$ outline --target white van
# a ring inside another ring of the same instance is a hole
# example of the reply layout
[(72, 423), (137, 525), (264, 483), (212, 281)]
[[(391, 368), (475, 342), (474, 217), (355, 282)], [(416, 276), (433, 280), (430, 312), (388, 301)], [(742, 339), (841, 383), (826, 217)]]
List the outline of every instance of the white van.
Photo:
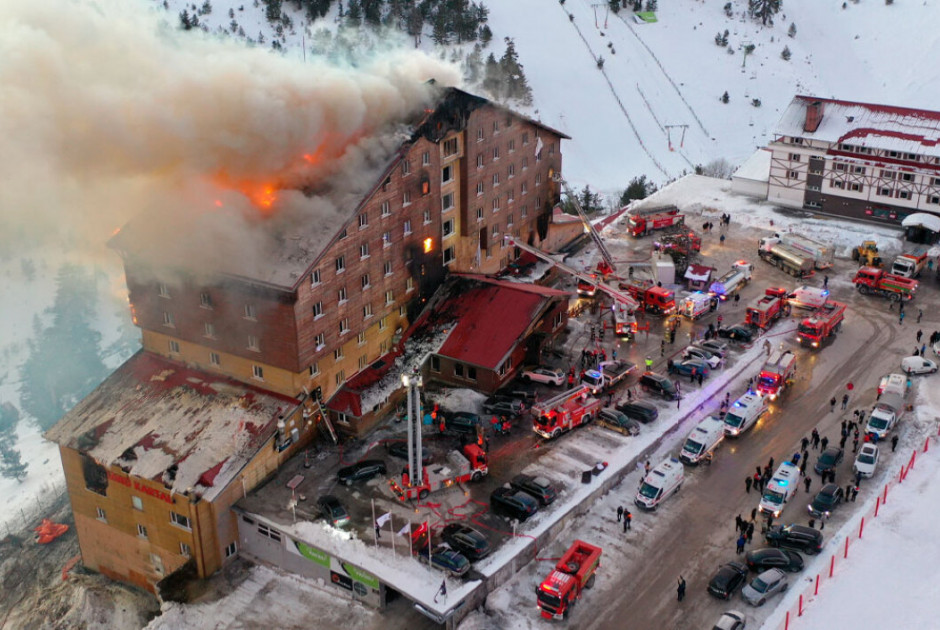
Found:
[(663, 501), (674, 493), (678, 492), (684, 479), (684, 467), (677, 458), (669, 458), (658, 465), (643, 479), (635, 499), (635, 504), (642, 509), (653, 510)]
[(779, 467), (765, 487), (759, 506), (760, 514), (771, 515), (775, 518), (779, 517), (786, 503), (797, 491), (801, 476), (799, 466), (790, 462), (783, 462)]
[(893, 393), (905, 398), (909, 392), (909, 377), (898, 373), (893, 373), (882, 377), (878, 387), (878, 392), (879, 396), (886, 393)]
[(827, 301), (829, 297), (829, 290), (804, 285), (798, 288), (788, 296), (788, 301), (790, 305), (797, 308), (814, 309), (822, 307)]
[(883, 393), (871, 412), (865, 431), (866, 434), (876, 435), (878, 440), (884, 439), (897, 423), (903, 410), (904, 404), (902, 397), (895, 393)]
[(724, 438), (724, 424), (722, 420), (714, 416), (709, 416), (701, 421), (689, 434), (679, 455), (680, 460), (688, 464), (697, 464), (707, 456), (711, 456), (714, 450)]
[(724, 430), (727, 436), (738, 436), (755, 424), (768, 410), (768, 404), (766, 398), (754, 393), (746, 393), (733, 403), (724, 417)]

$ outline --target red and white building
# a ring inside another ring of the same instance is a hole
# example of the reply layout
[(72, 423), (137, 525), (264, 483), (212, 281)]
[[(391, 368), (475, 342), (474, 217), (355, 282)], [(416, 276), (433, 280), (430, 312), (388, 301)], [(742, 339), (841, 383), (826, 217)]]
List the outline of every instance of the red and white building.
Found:
[(768, 201), (787, 207), (811, 210), (820, 213), (898, 224), (908, 215), (918, 212), (940, 215), (940, 112), (797, 95), (785, 111), (768, 146), (772, 153), (769, 172)]

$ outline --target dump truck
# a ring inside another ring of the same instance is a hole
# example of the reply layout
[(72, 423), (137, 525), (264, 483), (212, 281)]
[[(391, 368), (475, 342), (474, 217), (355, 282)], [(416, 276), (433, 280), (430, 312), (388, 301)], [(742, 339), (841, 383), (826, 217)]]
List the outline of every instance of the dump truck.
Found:
[(392, 482), (390, 486), (399, 499), (403, 501), (416, 498), (423, 500), (432, 492), (452, 487), (458, 484), (470, 481), (480, 481), (488, 472), (488, 462), (486, 452), (476, 443), (463, 445), (462, 452), (454, 450), (447, 454), (444, 462), (422, 466), (422, 477), (421, 481), (409, 479), (408, 469), (402, 472), (402, 484)]
[(770, 287), (765, 290), (765, 295), (747, 307), (745, 322), (763, 329), (767, 329), (778, 319), (789, 316), (791, 311), (787, 298), (788, 292), (785, 288)]
[(728, 299), (733, 296), (750, 281), (753, 269), (752, 265), (743, 260), (740, 260), (735, 262), (730, 271), (726, 273), (710, 285), (709, 289), (709, 293), (714, 296), (723, 301)]
[(919, 276), (921, 272), (927, 264), (929, 248), (925, 246), (919, 246), (911, 250), (898, 256), (894, 261), (891, 268), (891, 274), (902, 277), (909, 278), (914, 278)]
[(858, 291), (864, 295), (872, 295), (885, 298), (891, 301), (908, 301), (913, 299), (918, 285), (916, 280), (888, 273), (880, 269), (869, 267), (862, 267), (857, 272), (853, 279)]
[(774, 265), (789, 274), (796, 277), (804, 277), (813, 273), (815, 265), (814, 259), (810, 254), (796, 249), (779, 241), (771, 242), (765, 246), (761, 246), (758, 251), (759, 256), (767, 262)]
[(852, 259), (865, 266), (880, 268), (885, 265), (879, 253), (877, 243), (873, 240), (866, 240), (852, 250)]
[(604, 361), (599, 364), (598, 369), (585, 370), (582, 374), (581, 380), (582, 384), (587, 385), (590, 389), (592, 394), (596, 395), (603, 391), (612, 387), (626, 378), (637, 367), (634, 363), (623, 360), (615, 360), (611, 361)]
[(632, 211), (629, 216), (629, 233), (635, 237), (642, 237), (656, 230), (660, 230), (684, 224), (685, 215), (681, 214), (676, 206), (664, 206)]
[(796, 369), (796, 357), (792, 351), (782, 352), (778, 351), (769, 357), (762, 368), (757, 381), (757, 392), (763, 396), (767, 396), (773, 401), (792, 380)]
[(818, 349), (826, 339), (831, 337), (840, 329), (846, 310), (846, 305), (839, 302), (829, 301), (800, 323), (797, 330), (797, 340), (802, 345), (807, 345)]
[(759, 250), (769, 248), (775, 244), (780, 243), (791, 249), (798, 251), (812, 258), (815, 269), (826, 269), (832, 266), (834, 255), (834, 247), (798, 234), (788, 233), (787, 232), (760, 239), (759, 244)]
[(561, 434), (591, 421), (601, 406), (601, 401), (591, 396), (591, 387), (583, 384), (579, 386), (532, 406), (534, 432), (545, 438), (556, 438)]
[(582, 594), (583, 590), (593, 588), (596, 570), (600, 567), (602, 549), (580, 540), (575, 540), (572, 545), (562, 556), (552, 571), (536, 589), (537, 603), (542, 617), (546, 619), (568, 618), (571, 610)]

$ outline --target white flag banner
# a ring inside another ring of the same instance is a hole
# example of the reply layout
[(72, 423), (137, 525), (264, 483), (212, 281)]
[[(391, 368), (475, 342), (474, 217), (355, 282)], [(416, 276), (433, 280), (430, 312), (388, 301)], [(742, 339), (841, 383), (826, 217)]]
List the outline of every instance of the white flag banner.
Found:
[(377, 527), (383, 527), (391, 518), (391, 514), (390, 512), (383, 515), (379, 516), (376, 521)]
[(403, 536), (407, 534), (410, 533), (411, 529), (411, 523), (409, 522), (405, 524), (405, 525), (396, 535)]
[(541, 151), (543, 147), (543, 142), (540, 136), (539, 138), (538, 136), (537, 141), (535, 147), (535, 155), (537, 156)]

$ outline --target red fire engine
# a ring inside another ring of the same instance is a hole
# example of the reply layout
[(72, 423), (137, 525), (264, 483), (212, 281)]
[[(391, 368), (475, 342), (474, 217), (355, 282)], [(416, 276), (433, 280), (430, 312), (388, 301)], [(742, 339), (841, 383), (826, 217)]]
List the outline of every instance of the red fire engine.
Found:
[(820, 347), (825, 339), (831, 336), (840, 329), (847, 305), (837, 302), (829, 301), (799, 324), (797, 338), (800, 343), (815, 348)]
[(790, 351), (778, 352), (768, 358), (759, 375), (757, 386), (757, 392), (763, 396), (769, 396), (770, 400), (775, 400), (783, 388), (791, 382), (796, 370), (796, 356)]
[(476, 443), (463, 445), (462, 452), (456, 451), (449, 452), (444, 463), (422, 466), (422, 479), (418, 481), (410, 479), (407, 470), (402, 471), (402, 484), (391, 482), (390, 486), (394, 493), (402, 500), (417, 498), (422, 500), (427, 497), (430, 492), (448, 488), (460, 483), (471, 481), (478, 481), (488, 473), (488, 464), (486, 452)]
[(685, 216), (679, 213), (679, 209), (675, 206), (665, 206), (633, 211), (629, 216), (629, 231), (632, 236), (637, 237), (645, 236), (655, 230), (660, 230), (683, 224)]
[(765, 329), (770, 327), (776, 319), (790, 315), (790, 306), (787, 301), (787, 289), (770, 287), (766, 289), (765, 295), (746, 309), (746, 323)]
[(582, 385), (545, 401), (538, 403), (532, 407), (533, 419), (533, 429), (536, 433), (545, 438), (554, 438), (565, 432), (589, 422), (601, 407), (601, 402), (590, 395), (592, 389), (587, 385)]
[(560, 559), (551, 573), (547, 576), (536, 590), (538, 606), (542, 617), (547, 619), (568, 617), (571, 609), (582, 594), (583, 590), (594, 586), (596, 569), (600, 566), (602, 552), (601, 548), (576, 539), (573, 544)]

